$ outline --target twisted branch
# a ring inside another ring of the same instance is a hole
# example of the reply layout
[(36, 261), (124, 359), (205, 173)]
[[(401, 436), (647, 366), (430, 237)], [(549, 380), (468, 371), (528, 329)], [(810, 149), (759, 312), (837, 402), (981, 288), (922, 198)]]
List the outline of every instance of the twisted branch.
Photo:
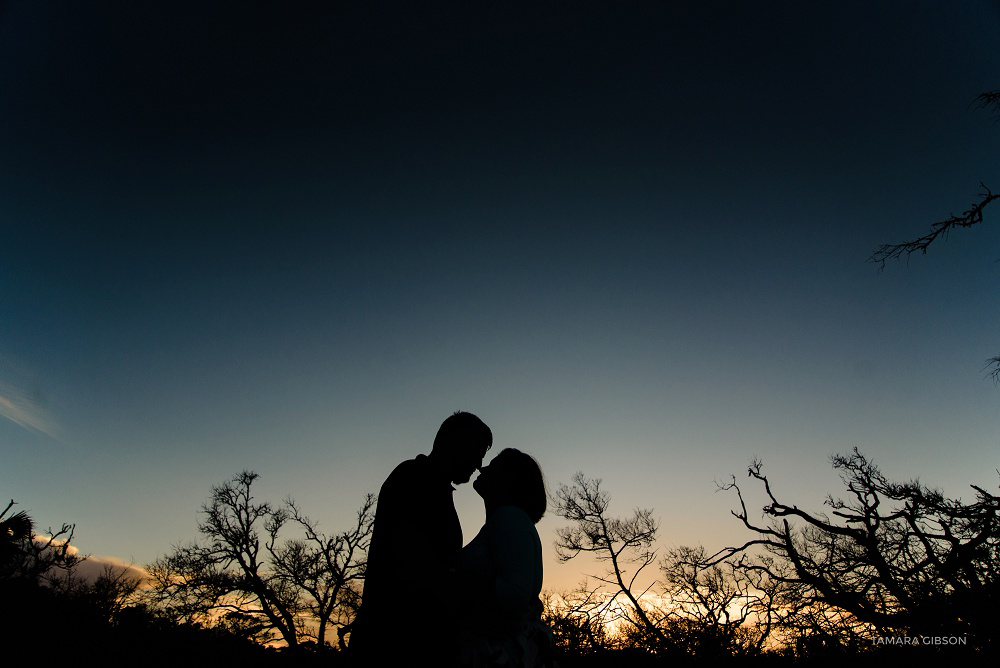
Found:
[(883, 244), (868, 258), (868, 262), (878, 264), (880, 272), (884, 268), (887, 261), (910, 255), (915, 252), (919, 251), (924, 254), (931, 243), (943, 235), (946, 237), (951, 230), (957, 228), (966, 228), (983, 222), (983, 210), (995, 200), (1000, 198), (1000, 194), (995, 194), (981, 182), (983, 192), (979, 193), (980, 201), (974, 204), (959, 216), (951, 215), (949, 219), (935, 223), (931, 227), (931, 232), (915, 240), (897, 244)]

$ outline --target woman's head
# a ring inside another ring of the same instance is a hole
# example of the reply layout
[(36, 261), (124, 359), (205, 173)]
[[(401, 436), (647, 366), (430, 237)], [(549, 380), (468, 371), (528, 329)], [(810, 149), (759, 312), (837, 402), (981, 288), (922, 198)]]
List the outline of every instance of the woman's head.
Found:
[(488, 508), (503, 505), (511, 505), (521, 508), (536, 524), (545, 513), (547, 500), (543, 475), (536, 461), (530, 456), (516, 449), (509, 448), (502, 451), (483, 469), (473, 485), (476, 490), (483, 498)]

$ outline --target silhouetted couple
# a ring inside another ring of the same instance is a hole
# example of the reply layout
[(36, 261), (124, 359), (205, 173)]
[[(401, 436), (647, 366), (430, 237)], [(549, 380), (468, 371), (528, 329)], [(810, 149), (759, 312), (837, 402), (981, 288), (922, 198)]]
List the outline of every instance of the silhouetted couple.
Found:
[[(361, 607), (351, 633), (349, 648), (358, 665), (411, 665), (531, 668), (548, 665), (552, 647), (551, 635), (540, 621), (542, 573), (541, 544), (535, 526), (547, 507), (542, 473), (533, 458), (515, 449), (504, 449), (484, 468), (483, 460), (493, 441), (491, 430), (476, 415), (458, 411), (442, 423), (430, 453), (402, 463), (388, 476), (379, 494)], [(476, 469), (481, 471), (473, 486), (485, 502), (486, 522), (477, 536), (463, 549), (463, 534), (453, 500), (454, 484), (467, 483)]]

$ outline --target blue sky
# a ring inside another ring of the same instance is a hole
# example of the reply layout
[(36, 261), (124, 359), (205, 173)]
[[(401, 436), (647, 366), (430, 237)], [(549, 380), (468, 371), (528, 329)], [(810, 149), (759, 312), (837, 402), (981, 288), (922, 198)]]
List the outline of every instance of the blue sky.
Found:
[[(803, 507), (816, 508), (838, 486), (827, 457), (858, 445), (895, 478), (918, 477), (959, 497), (970, 483), (995, 487), (998, 388), (983, 375), (984, 360), (1000, 353), (996, 294), (1000, 233), (990, 219), (881, 272), (864, 260), (882, 243), (908, 240), (975, 201), (981, 181), (997, 190), (999, 129), (988, 112), (969, 107), (976, 94), (999, 87), (1000, 4), (994, 3), (736, 3), (504, 6), (492, 10), (365, 7), (233, 11), (228, 5), (111, 3), (101, 10), (12, 1), (0, 5), (0, 284), (3, 296), (0, 332), (0, 489), (44, 525), (75, 521), (81, 551), (145, 563), (195, 536), (196, 512), (212, 486), (248, 467), (259, 472), (262, 499), (292, 495), (328, 529), (346, 526), (358, 504), (400, 460), (428, 451), (439, 421), (458, 408), (478, 413), (494, 430), (497, 448), (517, 447), (537, 456), (552, 489), (578, 470), (604, 479), (619, 512), (652, 506), (661, 520), (661, 543), (720, 545), (745, 538), (714, 484), (761, 456), (778, 489)], [(571, 586), (578, 568), (553, 564), (551, 515), (539, 525), (548, 554), (546, 587)], [(467, 485), (455, 493), (468, 540), (483, 521), (476, 493)]]

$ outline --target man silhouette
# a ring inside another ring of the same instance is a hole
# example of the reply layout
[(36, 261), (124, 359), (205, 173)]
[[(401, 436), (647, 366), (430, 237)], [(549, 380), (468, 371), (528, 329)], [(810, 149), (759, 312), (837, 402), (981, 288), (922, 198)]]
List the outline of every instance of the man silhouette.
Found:
[(472, 413), (458, 411), (444, 421), (437, 432), (430, 455), (420, 455), (397, 466), (384, 482), (379, 492), (369, 553), (362, 602), (350, 636), (350, 651), (359, 665), (390, 665), (398, 661), (443, 666), (452, 660), (453, 640), (449, 632), (454, 626), (456, 614), (454, 576), (463, 542), (462, 530), (453, 499), (454, 485), (468, 482), (472, 474), (481, 467), (486, 452), (492, 445), (492, 431)]

